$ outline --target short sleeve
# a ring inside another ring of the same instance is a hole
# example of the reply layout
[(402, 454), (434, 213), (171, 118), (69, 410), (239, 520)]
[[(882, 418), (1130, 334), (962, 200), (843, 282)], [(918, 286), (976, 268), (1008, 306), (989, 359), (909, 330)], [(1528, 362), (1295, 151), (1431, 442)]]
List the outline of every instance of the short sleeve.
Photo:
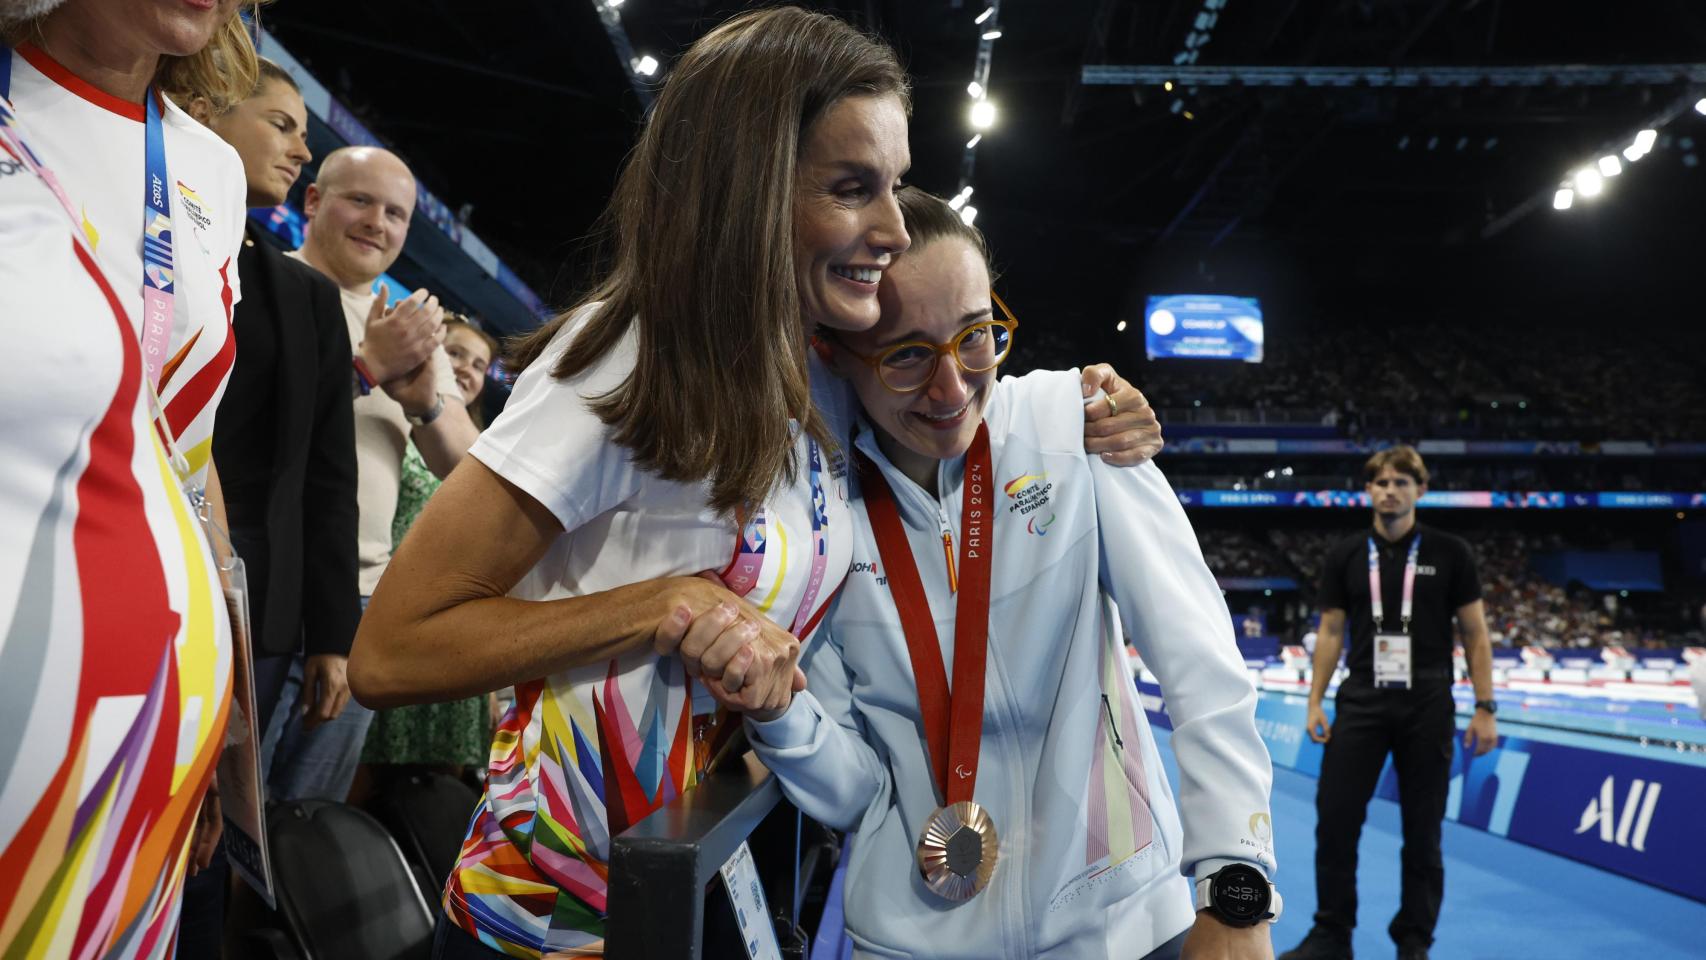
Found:
[(1453, 562), (1454, 572), (1451, 587), (1451, 602), (1453, 611), (1483, 598), (1475, 555), (1467, 542), (1453, 537), (1452, 544), (1457, 555)]
[(569, 532), (633, 496), (640, 487), (643, 472), (631, 462), (628, 451), (610, 440), (611, 429), (588, 407), (591, 400), (619, 386), (632, 370), (634, 354), (633, 335), (622, 338), (596, 365), (564, 381), (551, 374), (588, 312), (572, 317), (540, 357), (520, 375), (502, 414), (478, 438), (468, 453), (499, 475), (544, 505)]
[(1317, 608), (1347, 610), (1348, 602), (1345, 594), (1343, 573), (1346, 557), (1346, 541), (1340, 541), (1330, 549), (1322, 565), (1317, 597)]

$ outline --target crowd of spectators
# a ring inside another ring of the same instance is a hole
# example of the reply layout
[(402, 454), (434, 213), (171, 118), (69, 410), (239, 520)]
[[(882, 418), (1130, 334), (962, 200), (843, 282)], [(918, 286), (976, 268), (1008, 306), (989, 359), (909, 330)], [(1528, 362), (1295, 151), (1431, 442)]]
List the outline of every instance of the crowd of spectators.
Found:
[(1466, 437), (1501, 439), (1676, 442), (1706, 440), (1706, 389), (1691, 365), (1690, 352), (1660, 341), (1612, 342), (1588, 332), (1549, 328), (1542, 330), (1509, 318), (1473, 327), (1427, 323), (1352, 335), (1317, 334), (1268, 344), (1262, 364), (1189, 360), (1149, 361), (1140, 384), (1166, 422), (1312, 424), (1328, 426), (1341, 436)]
[(1302, 417), (1318, 421), (1337, 410), (1340, 425), (1351, 430), (1359, 413), (1369, 410), (1411, 410), (1424, 400), (1426, 385), (1409, 365), (1383, 341), (1358, 336), (1316, 338), (1294, 342), (1269, 344), (1261, 364), (1175, 360), (1149, 363), (1143, 387), (1154, 405), (1161, 409), (1194, 407), (1251, 409), (1261, 411), (1291, 411)]
[[(1701, 624), (1689, 616), (1690, 604), (1674, 609), (1664, 604), (1584, 587), (1551, 583), (1530, 568), (1535, 553), (1606, 546), (1604, 538), (1568, 539), (1563, 534), (1499, 531), (1466, 534), (1478, 560), (1490, 635), (1495, 647), (1596, 648), (1621, 645), (1630, 648), (1669, 648), (1700, 643)], [(1304, 597), (1312, 596), (1318, 584), (1321, 562), (1334, 543), (1349, 532), (1343, 529), (1278, 527), (1261, 531), (1199, 527), (1199, 543), (1210, 569), (1220, 578), (1289, 577), (1298, 581)]]
[(1265, 542), (1261, 535), (1238, 530), (1214, 529), (1198, 529), (1199, 544), (1209, 568), (1219, 577), (1260, 578), (1284, 577), (1294, 575), (1275, 554), (1270, 543)]
[[(1690, 490), (1697, 484), (1698, 463), (1662, 458), (1614, 458), (1578, 456), (1454, 462), (1429, 481), (1431, 491), (1493, 490), (1500, 491), (1601, 491)], [(1333, 457), (1262, 459), (1169, 452), (1164, 465), (1176, 489), (1309, 491), (1361, 489), (1363, 454)]]

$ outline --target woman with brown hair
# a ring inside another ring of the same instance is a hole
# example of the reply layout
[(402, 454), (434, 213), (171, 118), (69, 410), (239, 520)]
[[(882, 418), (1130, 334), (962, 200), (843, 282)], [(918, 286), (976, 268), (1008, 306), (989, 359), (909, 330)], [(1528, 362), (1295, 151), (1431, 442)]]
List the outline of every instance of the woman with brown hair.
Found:
[[(743, 707), (776, 706), (802, 677), (792, 663), (838, 589), (850, 557), (843, 452), (851, 399), (831, 378), (810, 372), (808, 338), (817, 327), (858, 330), (878, 321), (877, 280), (909, 244), (894, 194), (909, 160), (907, 80), (891, 49), (834, 18), (787, 7), (743, 13), (687, 49), (651, 110), (606, 214), (614, 254), (608, 275), (581, 303), (521, 345), (521, 373), (507, 407), (427, 506), (375, 593), (350, 657), (351, 690), (373, 707), (460, 697), (515, 685), (518, 699), (494, 738), (487, 789), (446, 889), (437, 957), (601, 953), (610, 838), (693, 786), (703, 771), (715, 708), (697, 677), (723, 683)], [(1142, 413), (1098, 422), (1110, 451), (1155, 439)], [(1114, 401), (1138, 413), (1142, 397), (1126, 387)]]

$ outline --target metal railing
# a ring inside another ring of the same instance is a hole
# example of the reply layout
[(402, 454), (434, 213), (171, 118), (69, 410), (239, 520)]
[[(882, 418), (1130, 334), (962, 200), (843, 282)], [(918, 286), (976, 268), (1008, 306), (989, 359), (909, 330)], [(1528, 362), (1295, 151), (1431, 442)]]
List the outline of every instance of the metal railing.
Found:
[(612, 839), (608, 887), (606, 956), (613, 960), (719, 960), (745, 957), (737, 924), (723, 892), (719, 872), (744, 842), (750, 842), (784, 958), (805, 956), (806, 940), (799, 927), (806, 882), (835, 860), (835, 846), (820, 841), (801, 847), (802, 826), (809, 824), (785, 799), (774, 776), (749, 753), (708, 774), (696, 787)]

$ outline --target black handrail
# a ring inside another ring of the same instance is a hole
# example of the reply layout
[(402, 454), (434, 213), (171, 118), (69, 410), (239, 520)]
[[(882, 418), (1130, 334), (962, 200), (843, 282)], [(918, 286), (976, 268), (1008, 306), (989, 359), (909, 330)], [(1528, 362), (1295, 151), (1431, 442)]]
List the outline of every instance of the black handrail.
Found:
[[(722, 866), (784, 799), (775, 777), (749, 753), (706, 776), (697, 787), (659, 809), (612, 840), (608, 887), (606, 956), (613, 960), (704, 960), (705, 891)], [(787, 903), (796, 895), (789, 885)]]

